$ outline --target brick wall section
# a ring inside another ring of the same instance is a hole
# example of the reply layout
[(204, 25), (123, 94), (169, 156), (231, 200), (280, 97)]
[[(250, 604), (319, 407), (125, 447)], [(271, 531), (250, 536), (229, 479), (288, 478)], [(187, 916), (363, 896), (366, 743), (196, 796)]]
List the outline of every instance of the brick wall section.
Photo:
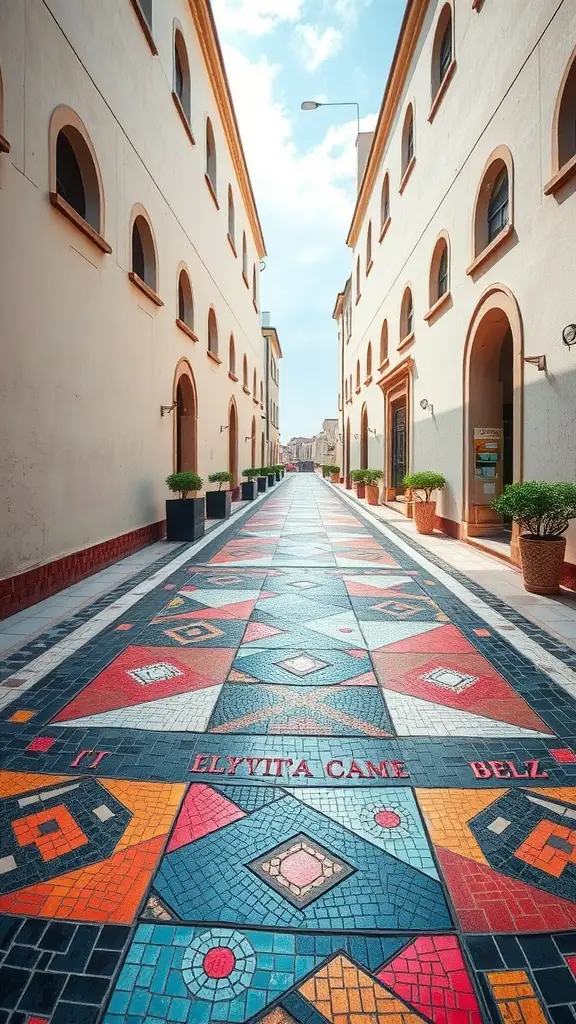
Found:
[(16, 613), (94, 573), (165, 536), (165, 521), (162, 520), (84, 549), (16, 575), (0, 580), (0, 619)]

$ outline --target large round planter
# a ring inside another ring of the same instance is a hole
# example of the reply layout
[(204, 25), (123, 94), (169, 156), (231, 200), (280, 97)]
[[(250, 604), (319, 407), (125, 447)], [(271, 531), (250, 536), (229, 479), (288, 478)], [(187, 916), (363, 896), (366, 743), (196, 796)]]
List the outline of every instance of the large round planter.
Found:
[(416, 500), (413, 506), (413, 514), (417, 532), (424, 535), (429, 535), (433, 534), (435, 525), (435, 519), (436, 501), (429, 502)]
[(379, 487), (376, 485), (365, 485), (365, 490), (366, 498), (368, 505), (379, 505)]
[(365, 484), (361, 483), (359, 483), (355, 485), (356, 489), (357, 497), (362, 499), (365, 498)]
[(542, 595), (549, 595), (557, 593), (560, 588), (560, 581), (565, 552), (566, 542), (566, 537), (542, 539), (541, 540), (520, 536), (519, 543), (525, 589), (529, 592)]

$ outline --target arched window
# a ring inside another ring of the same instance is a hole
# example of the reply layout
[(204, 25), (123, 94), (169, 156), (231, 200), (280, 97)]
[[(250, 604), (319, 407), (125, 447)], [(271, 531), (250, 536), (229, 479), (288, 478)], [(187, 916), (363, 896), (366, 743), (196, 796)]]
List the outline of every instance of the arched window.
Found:
[(150, 29), (152, 29), (152, 0), (137, 0), (138, 4), (143, 15)]
[(361, 375), (360, 362), (361, 361), (357, 360), (356, 369), (356, 389), (359, 390), (361, 385)]
[(80, 131), (72, 125), (65, 125), (58, 132), (56, 139), (55, 165), (56, 171), (56, 193), (62, 199), (97, 232), (101, 234), (101, 206), (99, 177), (93, 157), (86, 140)]
[(400, 328), (400, 341), (401, 343), (412, 335), (414, 328), (414, 321), (413, 300), (411, 288), (407, 286), (404, 292), (401, 305)]
[(390, 191), (389, 174), (386, 173), (383, 182), (381, 196), (381, 222), (380, 226), (382, 234), (386, 226), (390, 216)]
[(178, 279), (178, 320), (183, 323), (193, 332), (194, 327), (194, 316), (193, 297), (191, 285), (189, 277), (186, 271), (181, 269)]
[(257, 398), (257, 373), (256, 369), (254, 369), (253, 374), (253, 386), (252, 391), (254, 399), (255, 398)]
[(228, 191), (228, 236), (234, 248), (235, 246), (235, 214), (233, 194), (231, 186), (229, 184)]
[(179, 102), (182, 111), (188, 123), (190, 122), (191, 112), (191, 95), (190, 72), (187, 52), (183, 36), (181, 31), (177, 29), (174, 35), (174, 92)]
[(210, 118), (207, 118), (206, 123), (206, 175), (210, 183), (215, 194), (217, 193), (217, 162), (215, 140), (212, 124)]
[(360, 266), (360, 256), (358, 256), (356, 266), (356, 301), (358, 301), (361, 295), (360, 280), (361, 273)]
[(146, 217), (139, 213), (134, 220), (132, 230), (132, 273), (149, 287), (153, 292), (157, 292), (157, 265), (155, 247), (151, 229)]
[(370, 221), (368, 225), (367, 233), (366, 248), (366, 276), (369, 272), (372, 264), (372, 226)]
[(436, 25), (432, 54), (431, 77), (431, 87), (432, 99), (434, 100), (451, 67), (453, 55), (453, 31), (452, 8), (450, 3), (446, 3), (442, 9)]
[(236, 375), (235, 343), (233, 334), (231, 334), (229, 341), (229, 371), (232, 375)]
[(554, 117), (554, 171), (558, 171), (576, 156), (576, 49), (573, 53), (562, 83)]
[(243, 384), (244, 388), (248, 389), (248, 369), (247, 358), (245, 354), (243, 357)]
[(352, 373), (350, 373), (349, 378), (349, 387), (350, 399), (352, 399), (353, 389), (353, 380)]
[(402, 176), (404, 176), (408, 170), (414, 157), (414, 121), (412, 104), (410, 104), (407, 109), (404, 120), (402, 135), (402, 147), (401, 160)]
[(252, 300), (257, 310), (258, 307), (257, 282), (256, 264), (253, 264), (252, 285)]
[(346, 377), (345, 384), (345, 401), (348, 402), (348, 380)]
[(246, 234), (247, 233), (243, 232), (242, 245), (242, 272), (246, 283), (248, 286), (248, 274), (247, 276), (248, 264), (247, 249)]
[(4, 152), (8, 153), (10, 150), (10, 144), (4, 135), (4, 101), (3, 86), (1, 70), (0, 71), (0, 153)]
[(429, 307), (432, 308), (438, 300), (448, 293), (449, 289), (449, 247), (448, 236), (443, 232), (435, 243), (430, 266), (429, 283)]
[(382, 325), (380, 337), (380, 346), (379, 363), (380, 369), (384, 365), (388, 358), (388, 326), (386, 318)]
[(372, 375), (372, 345), (370, 341), (367, 348), (366, 365), (366, 379), (369, 379)]
[(483, 174), (477, 191), (474, 215), (474, 257), (478, 257), (488, 245), (513, 223), (512, 209), (513, 203), (513, 161), (509, 150), (504, 146), (500, 146), (491, 154)]
[(218, 332), (216, 316), (214, 310), (210, 308), (208, 316), (208, 351), (214, 356), (218, 357)]
[(263, 405), (264, 397), (263, 382), (261, 379), (260, 384), (260, 401), (261, 405)]

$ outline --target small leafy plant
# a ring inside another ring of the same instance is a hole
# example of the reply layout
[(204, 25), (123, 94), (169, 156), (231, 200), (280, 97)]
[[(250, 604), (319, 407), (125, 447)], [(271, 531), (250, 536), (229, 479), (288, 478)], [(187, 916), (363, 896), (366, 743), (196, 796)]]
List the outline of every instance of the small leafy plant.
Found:
[(190, 492), (198, 491), (202, 489), (203, 483), (202, 478), (197, 474), (193, 472), (177, 472), (169, 475), (166, 479), (166, 483), (169, 489), (174, 493), (178, 493), (181, 499), (185, 499)]
[(241, 474), (249, 480), (254, 479), (260, 475), (260, 470), (254, 467), (250, 467), (243, 470)]
[[(446, 483), (445, 477), (441, 474), (433, 471), (419, 471), (404, 476), (404, 486), (417, 493), (420, 501), (431, 502), (431, 495), (433, 491), (443, 489)], [(423, 496), (417, 492), (424, 492)]]
[(576, 482), (562, 482), (528, 481), (507, 485), (502, 493), (493, 500), (492, 507), (497, 513), (518, 523), (523, 535), (529, 539), (548, 539), (558, 538), (567, 530), (570, 520), (576, 518)]
[(357, 484), (361, 484), (365, 483), (365, 475), (367, 471), (363, 469), (352, 470), (350, 475), (352, 480)]
[(340, 467), (332, 464), (327, 464), (322, 466), (322, 474), (324, 478), (326, 478), (335, 475), (339, 475), (340, 471)]
[(364, 483), (368, 486), (376, 486), (383, 476), (383, 471), (378, 469), (370, 469), (364, 471)]
[(220, 492), (223, 483), (233, 483), (233, 475), (226, 471), (222, 471), (209, 475), (208, 479), (212, 483), (218, 483), (219, 485), (218, 489)]

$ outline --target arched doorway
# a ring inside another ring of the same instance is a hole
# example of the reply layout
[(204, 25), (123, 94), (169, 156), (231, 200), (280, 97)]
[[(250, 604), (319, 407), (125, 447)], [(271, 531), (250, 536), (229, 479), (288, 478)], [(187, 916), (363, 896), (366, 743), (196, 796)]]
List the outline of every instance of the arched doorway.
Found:
[(232, 474), (233, 479), (230, 485), (233, 500), (238, 500), (239, 496), (238, 473), (238, 422), (236, 405), (233, 398), (230, 402), (228, 418), (228, 472)]
[(350, 472), (351, 472), (350, 463), (350, 449), (351, 445), (350, 440), (350, 421), (348, 417), (346, 424), (345, 443), (345, 486), (348, 490), (352, 487)]
[(464, 534), (471, 537), (488, 537), (489, 546), (498, 546), (507, 553), (512, 537), (511, 524), (503, 522), (491, 507), (492, 500), (508, 483), (520, 481), (522, 477), (523, 381), (523, 334), (521, 317), (514, 295), (502, 286), (495, 286), (488, 290), (480, 300), (468, 330), (464, 362)]
[(256, 462), (256, 421), (254, 416), (252, 420), (251, 435), (251, 467), (255, 468)]
[(261, 434), (261, 444), (260, 463), (261, 467), (265, 466), (265, 440), (264, 431)]
[(360, 439), (360, 469), (368, 469), (368, 416), (366, 403), (362, 406), (361, 416)]
[(173, 461), (176, 472), (184, 471), (197, 472), (197, 406), (195, 382), (190, 365), (186, 360), (181, 360), (177, 366), (174, 381), (173, 399), (175, 403), (174, 434), (174, 456)]

